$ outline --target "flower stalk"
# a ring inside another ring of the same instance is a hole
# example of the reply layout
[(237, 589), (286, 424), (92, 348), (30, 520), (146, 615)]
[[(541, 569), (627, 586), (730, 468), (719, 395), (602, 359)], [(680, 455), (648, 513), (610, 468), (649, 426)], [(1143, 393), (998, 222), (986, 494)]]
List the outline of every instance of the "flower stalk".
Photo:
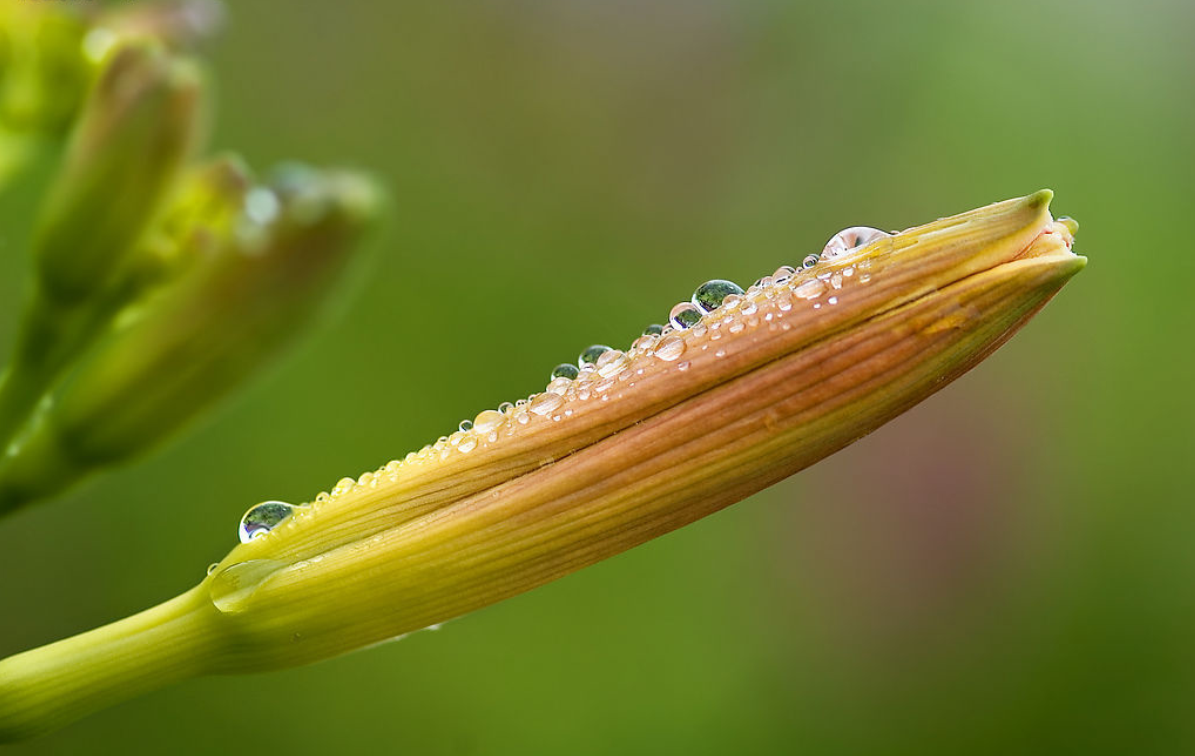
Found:
[(0, 662), (0, 741), (52, 729), (96, 709), (191, 675), (268, 670), (325, 659), (466, 614), (600, 561), (732, 504), (831, 454), (914, 405), (978, 363), (1020, 328), (1086, 263), (1070, 251), (1074, 225), (1052, 220), (1045, 191), (900, 232), (730, 297), (684, 329), (642, 337), (630, 350), (606, 352), (577, 378), (555, 378), (547, 390), (513, 406), (483, 412), (464, 430), (319, 496), (268, 531), (235, 547), (198, 586), (177, 599), (123, 621)]

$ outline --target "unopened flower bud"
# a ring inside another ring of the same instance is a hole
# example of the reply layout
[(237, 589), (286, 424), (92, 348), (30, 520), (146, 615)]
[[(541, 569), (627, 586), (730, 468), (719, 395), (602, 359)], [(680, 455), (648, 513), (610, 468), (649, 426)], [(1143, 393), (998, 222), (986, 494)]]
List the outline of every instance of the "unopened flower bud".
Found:
[(81, 113), (62, 169), (52, 187), (36, 232), (34, 251), (40, 288), (47, 299), (68, 306), (102, 293), (120, 273), (145, 231), (166, 201), (183, 164), (196, 142), (200, 124), (202, 78), (194, 65), (171, 57), (153, 45), (135, 44), (120, 49), (109, 60)]

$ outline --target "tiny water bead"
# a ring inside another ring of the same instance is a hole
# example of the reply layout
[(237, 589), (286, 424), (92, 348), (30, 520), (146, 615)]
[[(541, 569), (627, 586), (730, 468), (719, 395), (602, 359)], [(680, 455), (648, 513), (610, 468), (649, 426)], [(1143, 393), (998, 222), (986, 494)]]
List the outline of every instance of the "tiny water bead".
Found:
[(664, 325), (652, 324), (646, 327), (641, 335), (648, 336), (657, 336), (662, 334), (664, 329)]
[(463, 432), (471, 430), (473, 427), (473, 422), (467, 419), (460, 421), (459, 426), (459, 430)]
[[(575, 365), (568, 363), (563, 363), (556, 366), (551, 373), (550, 379), (554, 380), (559, 378), (576, 379), (579, 374), (579, 368)], [(584, 353), (581, 358), (584, 359)]]
[(744, 293), (743, 289), (732, 281), (716, 279), (705, 282), (697, 288), (692, 297), (692, 303), (705, 312), (709, 312), (720, 307), (727, 296), (734, 295), (740, 295)]
[(821, 254), (822, 258), (829, 259), (869, 244), (875, 240), (891, 236), (891, 234), (875, 228), (859, 226), (845, 229), (837, 234), (828, 241)]
[(811, 254), (805, 257), (802, 261), (802, 268), (806, 269), (810, 269), (814, 267), (820, 259), (819, 255)]
[(702, 316), (702, 312), (696, 305), (686, 302), (675, 305), (670, 312), (669, 317), (670, 322), (676, 329), (686, 329), (700, 322)]
[(267, 501), (254, 506), (245, 513), (241, 519), (238, 531), (240, 542), (245, 543), (263, 536), (289, 517), (296, 507), (288, 503), (280, 501)]
[(583, 350), (578, 359), (578, 365), (582, 367), (595, 364), (600, 356), (604, 353), (611, 350), (610, 346), (600, 345), (593, 345)]

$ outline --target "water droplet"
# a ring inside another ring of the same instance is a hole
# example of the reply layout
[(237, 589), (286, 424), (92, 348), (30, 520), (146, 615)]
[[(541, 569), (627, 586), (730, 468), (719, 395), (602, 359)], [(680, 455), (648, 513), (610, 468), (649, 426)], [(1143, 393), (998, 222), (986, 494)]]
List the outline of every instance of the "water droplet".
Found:
[(694, 325), (700, 321), (702, 316), (701, 310), (693, 304), (688, 302), (684, 302), (678, 304), (672, 308), (669, 315), (669, 319), (672, 325), (678, 329), (684, 329)]
[(603, 354), (598, 360), (595, 366), (599, 375), (604, 378), (608, 378), (618, 374), (626, 368), (628, 361), (625, 354), (619, 350), (612, 350)]
[(655, 335), (644, 335), (637, 338), (632, 344), (632, 348), (638, 350), (648, 350), (654, 347), (659, 337)]
[(686, 346), (684, 340), (678, 336), (669, 336), (662, 339), (655, 352), (655, 356), (660, 359), (669, 362), (675, 361), (684, 353)]
[(715, 357), (719, 358), (723, 357), (727, 354), (726, 353), (725, 349), (720, 349), (715, 352)]
[(218, 567), (220, 563), (211, 563), (207, 569), (206, 574), (211, 575)]
[(864, 246), (878, 239), (892, 236), (886, 232), (874, 228), (861, 226), (847, 228), (837, 234), (828, 241), (821, 254), (823, 258), (829, 259)]
[(496, 410), (485, 410), (478, 414), (474, 420), (474, 430), (479, 434), (486, 434), (498, 428), (505, 420), (504, 415)]
[(467, 419), (460, 421), (458, 426), (460, 431), (465, 432), (470, 431), (473, 427), (473, 422)]
[(506, 414), (510, 412), (510, 411), (514, 409), (514, 404), (508, 401), (506, 402), (501, 402), (497, 409), (500, 413)]
[(647, 336), (661, 335), (665, 327), (663, 325), (655, 324), (651, 324), (644, 329), (642, 335)]
[(727, 296), (744, 294), (743, 289), (733, 282), (726, 280), (715, 279), (706, 282), (697, 288), (692, 297), (692, 303), (706, 312), (719, 308)]
[(798, 297), (804, 299), (813, 299), (818, 297), (824, 292), (826, 287), (824, 282), (815, 278), (806, 281), (796, 287), (793, 293)]
[(560, 395), (549, 392), (537, 395), (530, 403), (530, 410), (536, 414), (541, 415), (547, 415), (562, 405), (564, 401)]
[(830, 305), (836, 305), (838, 302), (838, 298), (832, 296), (827, 300)]
[(591, 365), (595, 363), (600, 356), (605, 352), (611, 350), (611, 347), (603, 345), (592, 345), (587, 348), (579, 355), (578, 362), (579, 366)]
[(555, 379), (559, 378), (574, 379), (579, 375), (579, 368), (573, 364), (567, 363), (563, 363), (558, 365), (552, 370), (550, 378)]
[(477, 440), (475, 436), (470, 436), (462, 441), (457, 448), (463, 453), (467, 453), (473, 450), (477, 445)]
[(267, 501), (254, 506), (245, 513), (241, 519), (238, 531), (239, 538), (242, 544), (263, 536), (290, 516), (295, 508), (291, 504), (280, 501)]
[(681, 371), (686, 371), (690, 366), (690, 361), (683, 361), (677, 364), (677, 369)]
[(819, 256), (815, 254), (811, 254), (802, 259), (802, 268), (809, 269), (815, 266), (819, 260)]

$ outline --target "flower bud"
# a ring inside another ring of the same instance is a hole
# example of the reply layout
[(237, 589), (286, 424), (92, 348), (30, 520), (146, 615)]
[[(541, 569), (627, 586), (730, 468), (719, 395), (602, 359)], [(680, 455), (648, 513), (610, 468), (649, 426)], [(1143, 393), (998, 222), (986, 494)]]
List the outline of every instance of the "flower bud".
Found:
[(1019, 329), (1086, 263), (1071, 252), (1073, 225), (1052, 221), (1047, 191), (895, 234), (851, 228), (855, 240), (805, 271), (787, 267), (740, 295), (720, 280), (717, 297), (700, 288), (701, 313), (680, 330), (644, 336), (625, 352), (603, 349), (573, 377), (554, 377), (547, 390), (518, 405), (484, 411), (462, 430), (404, 459), (340, 484), (305, 507), (272, 502), (253, 508), (242, 521), (240, 543), (193, 589), (167, 603), (99, 629), (0, 662), (0, 739), (47, 729), (106, 705), (188, 676), (267, 670), (324, 659), (446, 621), (571, 573), (721, 509), (827, 456), (895, 417), (977, 364)]
[(202, 79), (193, 64), (170, 57), (159, 48), (146, 44), (136, 44), (121, 48), (110, 57), (84, 107), (69, 146), (64, 165), (51, 188), (35, 234), (34, 251), (40, 288), (47, 300), (69, 306), (104, 293), (137, 248), (140, 238), (169, 197), (169, 193), (199, 134)]
[(31, 2), (27, 0), (0, 0), (0, 127), (13, 132), (60, 134), (67, 130), (78, 109), (91, 79), (92, 71), (83, 54), (82, 42), (89, 26), (83, 14), (58, 7), (59, 3)]
[(0, 510), (54, 493), (97, 468), (118, 463), (154, 446), (231, 391), (302, 330), (327, 295), (377, 211), (377, 195), (369, 181), (353, 174), (307, 171), (271, 185), (245, 191), (235, 216), (228, 212), (227, 199), (243, 190), (233, 163), (218, 163), (194, 177), (178, 205), (164, 216), (163, 247), (179, 259), (177, 279), (119, 318), (118, 327), (82, 358), (0, 465)]

